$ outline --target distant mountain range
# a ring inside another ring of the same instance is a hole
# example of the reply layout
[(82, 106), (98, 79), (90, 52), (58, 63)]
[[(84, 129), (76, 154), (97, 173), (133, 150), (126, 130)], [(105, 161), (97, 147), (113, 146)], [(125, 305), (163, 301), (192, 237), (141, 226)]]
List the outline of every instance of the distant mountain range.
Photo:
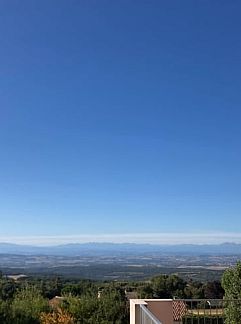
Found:
[(123, 255), (163, 254), (170, 254), (201, 255), (203, 254), (208, 255), (212, 254), (219, 255), (241, 254), (241, 244), (227, 243), (212, 245), (207, 244), (205, 245), (185, 244), (175, 245), (159, 245), (145, 244), (123, 243), (118, 244), (116, 243), (81, 243), (69, 244), (54, 246), (45, 246), (43, 247), (26, 245), (22, 245), (6, 243), (0, 243), (0, 254), (34, 255), (52, 255), (75, 256), (91, 256), (110, 255), (114, 256)]

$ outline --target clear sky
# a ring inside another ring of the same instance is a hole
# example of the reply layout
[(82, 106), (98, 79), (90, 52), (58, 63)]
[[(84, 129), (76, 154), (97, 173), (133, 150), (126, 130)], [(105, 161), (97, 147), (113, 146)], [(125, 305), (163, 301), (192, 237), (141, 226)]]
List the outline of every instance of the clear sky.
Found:
[(119, 240), (123, 233), (129, 241), (133, 234), (141, 241), (142, 236), (157, 237), (159, 232), (171, 237), (201, 234), (209, 241), (209, 234), (231, 238), (241, 235), (241, 11), (241, 1), (206, 0), (200, 1), (121, 0), (40, 0), (1, 0), (0, 7), (0, 241), (9, 238), (22, 237), (42, 238), (49, 237), (71, 237), (76, 240), (83, 235), (94, 240), (95, 236)]

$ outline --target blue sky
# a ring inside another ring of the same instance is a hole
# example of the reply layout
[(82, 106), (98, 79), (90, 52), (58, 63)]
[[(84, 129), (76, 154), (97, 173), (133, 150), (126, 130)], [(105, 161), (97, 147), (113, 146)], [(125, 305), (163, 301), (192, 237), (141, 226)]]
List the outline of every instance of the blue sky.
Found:
[(127, 240), (137, 241), (153, 235), (179, 239), (201, 235), (208, 241), (214, 236), (236, 241), (241, 232), (241, 90), (241, 80), (240, 1), (113, 1), (109, 0), (33, 1), (2, 0), (0, 6), (0, 239), (16, 241), (20, 237), (35, 240), (53, 237), (62, 242), (64, 237), (74, 240), (101, 238), (117, 242), (124, 233)]

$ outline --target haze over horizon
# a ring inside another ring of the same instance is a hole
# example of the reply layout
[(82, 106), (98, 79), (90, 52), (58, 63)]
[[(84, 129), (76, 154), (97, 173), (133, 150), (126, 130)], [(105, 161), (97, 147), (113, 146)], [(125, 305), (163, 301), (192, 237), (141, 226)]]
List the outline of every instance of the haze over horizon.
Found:
[(37, 246), (47, 246), (67, 244), (90, 243), (112, 243), (123, 244), (127, 243), (134, 244), (143, 244), (166, 245), (172, 245), (193, 244), (198, 245), (207, 244), (211, 245), (222, 244), (241, 244), (241, 234), (237, 233), (150, 233), (133, 233), (125, 234), (127, 233), (114, 234), (116, 235), (110, 234), (100, 235), (98, 234), (86, 235), (44, 236), (31, 236), (5, 237), (1, 237), (0, 243), (23, 244)]
[(240, 21), (241, 1), (172, 2), (168, 1), (81, 1), (14, 1), (3, 0), (0, 4), (0, 37), (1, 41), (0, 66), (0, 241), (25, 242), (40, 244), (93, 240), (102, 240), (135, 242), (204, 243), (241, 242), (241, 104), (240, 89), (241, 62)]

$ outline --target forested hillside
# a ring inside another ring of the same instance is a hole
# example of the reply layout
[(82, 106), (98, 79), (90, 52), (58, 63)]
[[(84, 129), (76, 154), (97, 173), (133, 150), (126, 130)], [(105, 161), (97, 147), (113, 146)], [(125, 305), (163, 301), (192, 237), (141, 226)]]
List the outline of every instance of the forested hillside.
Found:
[(128, 298), (170, 298), (174, 297), (185, 298), (222, 298), (224, 292), (219, 281), (213, 281), (204, 283), (196, 281), (187, 281), (175, 275), (162, 275), (156, 276), (147, 281), (129, 282), (110, 282), (83, 280), (69, 280), (58, 277), (48, 277), (13, 279), (2, 275), (0, 279), (0, 324), (30, 324), (73, 323), (77, 324), (82, 323), (95, 323), (105, 324), (110, 323), (123, 324), (128, 323), (129, 317), (129, 303)]

